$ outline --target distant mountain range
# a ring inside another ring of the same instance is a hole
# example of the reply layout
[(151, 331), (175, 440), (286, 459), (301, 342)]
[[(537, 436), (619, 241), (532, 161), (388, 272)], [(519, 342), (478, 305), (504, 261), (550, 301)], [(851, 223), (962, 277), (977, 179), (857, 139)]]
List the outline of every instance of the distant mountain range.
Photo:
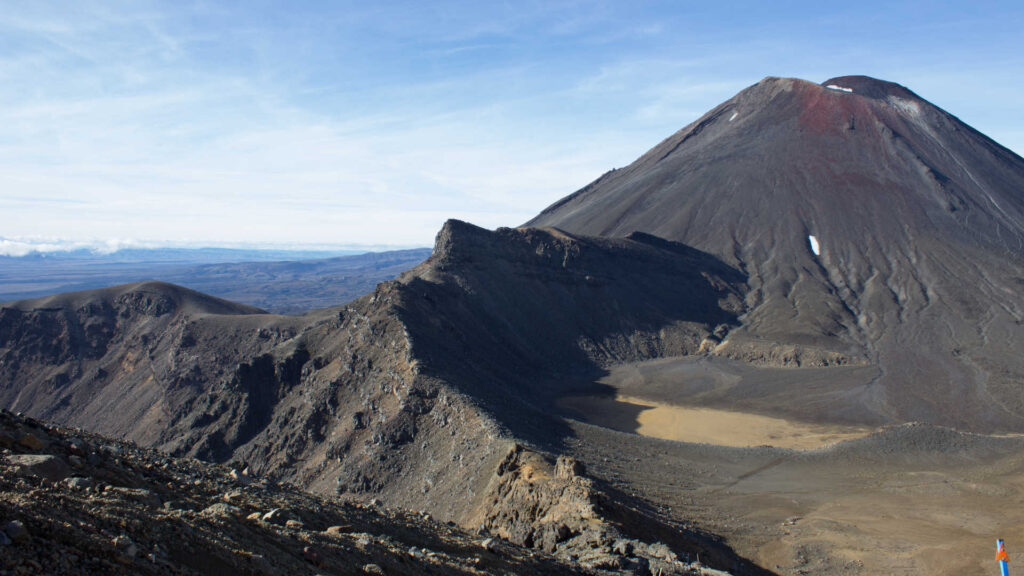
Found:
[(429, 248), (364, 253), (327, 257), (330, 253), (316, 251), (209, 249), (128, 249), (109, 254), (81, 251), (38, 254), (21, 257), (0, 257), (0, 302), (39, 297), (62, 292), (86, 290), (146, 280), (168, 282), (277, 313), (292, 314), (345, 303), (372, 290), (378, 282), (390, 279), (430, 256)]

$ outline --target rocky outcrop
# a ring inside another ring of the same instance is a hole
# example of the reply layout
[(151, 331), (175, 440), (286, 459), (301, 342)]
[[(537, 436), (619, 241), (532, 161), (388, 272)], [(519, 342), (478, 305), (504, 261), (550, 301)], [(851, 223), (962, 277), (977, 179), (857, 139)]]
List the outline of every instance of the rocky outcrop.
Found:
[[(596, 573), (661, 574), (665, 575), (707, 573), (708, 568), (696, 561), (701, 558), (723, 566), (738, 566), (737, 557), (729, 548), (715, 538), (666, 524), (663, 520), (641, 510), (643, 505), (621, 494), (612, 494), (609, 489), (587, 475), (584, 465), (576, 459), (565, 456), (554, 457), (514, 444), (509, 449), (490, 482), (480, 507), (471, 519), (479, 524), (480, 530), (521, 546), (534, 548)], [(741, 566), (740, 574), (768, 574), (755, 566)]]
[[(244, 483), (227, 468), (189, 459), (180, 460), (124, 442), (49, 425), (1, 411), (0, 438), (45, 436), (50, 440), (35, 450), (14, 441), (0, 445), (0, 572), (14, 574), (250, 575), (257, 576), (316, 573), (421, 575), (520, 574), (529, 575), (584, 574), (580, 567), (504, 541), (483, 547), (481, 538), (416, 512), (355, 504), (317, 496), (259, 478)], [(70, 461), (61, 475), (75, 474), (58, 483), (48, 468), (24, 465), (25, 461)]]

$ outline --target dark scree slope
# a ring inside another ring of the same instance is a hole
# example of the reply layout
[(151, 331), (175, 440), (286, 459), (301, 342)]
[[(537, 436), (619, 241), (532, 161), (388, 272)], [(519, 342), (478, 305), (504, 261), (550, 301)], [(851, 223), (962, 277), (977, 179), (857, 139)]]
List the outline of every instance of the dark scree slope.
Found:
[[(1024, 368), (1021, 288), (1024, 284), (1024, 159), (902, 86), (862, 76), (846, 76), (816, 84), (798, 79), (766, 78), (723, 103), (622, 169), (613, 171), (543, 211), (526, 226), (552, 226), (577, 234), (616, 236), (641, 231), (684, 243), (715, 255), (749, 275), (747, 314), (716, 352), (750, 361), (790, 365), (860, 363), (878, 366), (875, 378), (808, 394), (807, 399), (823, 416), (872, 423), (920, 420), (978, 430), (1024, 430)], [(817, 238), (820, 254), (814, 253), (808, 236)]]

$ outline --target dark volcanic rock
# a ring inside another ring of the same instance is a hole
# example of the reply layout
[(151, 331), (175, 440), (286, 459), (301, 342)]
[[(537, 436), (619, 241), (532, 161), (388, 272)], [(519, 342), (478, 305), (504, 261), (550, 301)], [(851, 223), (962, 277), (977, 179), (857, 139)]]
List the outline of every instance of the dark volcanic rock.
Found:
[[(641, 233), (625, 239), (579, 238), (556, 230), (486, 230), (452, 220), (440, 231), (433, 256), (422, 265), (347, 306), (296, 317), (271, 316), (243, 307), (234, 308), (175, 287), (144, 285), (10, 305), (0, 315), (13, 321), (0, 342), (0, 400), (15, 409), (129, 438), (172, 454), (247, 466), (261, 482), (288, 480), (316, 492), (420, 510), (474, 528), (490, 516), (496, 531), (506, 516), (492, 514), (492, 507), (524, 505), (530, 492), (516, 489), (498, 498), (497, 472), (518, 437), (555, 450), (568, 432), (562, 420), (550, 413), (550, 404), (559, 394), (588, 385), (611, 363), (698, 352), (704, 340), (735, 325), (742, 308), (744, 275), (706, 253)], [(572, 513), (556, 525), (525, 517), (510, 523), (520, 543), (560, 550), (590, 542), (589, 517)], [(562, 485), (582, 470), (567, 462), (537, 481)], [(74, 339), (96, 322), (104, 328), (83, 347)], [(600, 530), (601, 540), (613, 541), (631, 528), (625, 525)], [(59, 354), (47, 357), (41, 338), (52, 340)], [(640, 515), (632, 525), (661, 524)], [(23, 318), (60, 319), (51, 325)], [(64, 374), (58, 386), (47, 374)], [(173, 498), (172, 511), (188, 506)], [(303, 531), (327, 528), (306, 523)], [(208, 502), (188, 509), (209, 510)]]
[(11, 455), (6, 458), (8, 464), (14, 467), (17, 473), (46, 479), (52, 481), (62, 480), (68, 476), (69, 472), (68, 467), (60, 457), (48, 454), (21, 454), (17, 455)]
[[(825, 388), (804, 398), (815, 413), (801, 416), (869, 423), (921, 420), (979, 430), (1024, 430), (1024, 401), (1019, 384), (1024, 376), (1021, 288), (1024, 271), (1024, 160), (900, 85), (860, 76), (834, 78), (819, 85), (796, 79), (768, 78), (750, 87), (658, 145), (628, 167), (610, 172), (576, 193), (552, 205), (526, 225), (553, 226), (578, 234), (621, 236), (640, 230), (705, 250), (749, 275), (748, 310), (739, 329), (731, 332), (715, 353), (750, 361), (789, 365), (871, 364), (878, 367), (876, 377), (853, 386)], [(808, 236), (815, 236), (821, 254), (815, 254)]]
[(409, 297), (400, 309), (421, 372), (453, 384), (483, 404), (517, 435), (542, 443), (559, 433), (542, 417), (556, 397), (600, 376), (602, 368), (613, 363), (698, 352), (701, 342), (718, 326), (732, 326), (742, 308), (742, 275), (705, 253), (639, 233), (625, 239), (578, 238), (556, 230), (506, 229), (490, 232), (462, 222), (449, 221), (439, 234), (434, 257), (400, 280)]
[[(12, 465), (0, 458), (0, 573), (81, 575), (102, 574), (148, 575), (279, 574), (354, 574), (359, 566), (374, 566), (365, 573), (401, 575), (437, 574), (448, 575), (491, 574), (583, 574), (580, 568), (511, 544), (503, 546), (501, 555), (484, 555), (473, 535), (444, 524), (432, 523), (409, 511), (373, 509), (331, 498), (317, 497), (291, 487), (253, 486), (232, 494), (235, 506), (216, 501), (221, 492), (234, 484), (226, 468), (189, 459), (179, 460), (129, 444), (90, 436), (94, 440), (119, 447), (118, 464), (109, 459), (89, 468), (87, 479), (106, 489), (94, 491), (17, 475)], [(345, 532), (328, 533), (298, 532), (275, 521), (245, 520), (246, 513), (261, 510), (288, 511), (271, 516), (299, 515), (318, 525), (348, 525)], [(43, 454), (11, 454), (8, 460), (21, 456), (60, 458), (73, 450), (73, 431), (49, 427), (54, 439)], [(162, 495), (187, 506), (154, 509), (133, 495), (143, 492)], [(0, 410), (0, 431), (18, 432), (35, 424)], [(413, 559), (407, 554), (410, 548), (430, 552)]]

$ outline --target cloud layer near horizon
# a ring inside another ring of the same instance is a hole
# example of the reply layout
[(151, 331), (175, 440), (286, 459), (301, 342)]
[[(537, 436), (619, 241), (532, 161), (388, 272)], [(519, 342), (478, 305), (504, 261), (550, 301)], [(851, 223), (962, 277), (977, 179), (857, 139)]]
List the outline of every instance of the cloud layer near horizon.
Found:
[(824, 12), (819, 3), (682, 7), (678, 3), (524, 2), (500, 7), (460, 2), (311, 3), (289, 10), (259, 3), (13, 3), (0, 14), (0, 229), (6, 237), (61, 237), (73, 242), (132, 237), (145, 242), (280, 243), (428, 245), (445, 218), (461, 218), (487, 227), (514, 226), (611, 168), (624, 165), (713, 106), (766, 75), (798, 76), (818, 81), (836, 75), (863, 73), (901, 82), (1017, 152), (1024, 152), (1024, 123), (1015, 112), (1024, 84), (1018, 32), (1023, 9), (1012, 4), (982, 10), (965, 3), (921, 12), (916, 3), (853, 6)]

